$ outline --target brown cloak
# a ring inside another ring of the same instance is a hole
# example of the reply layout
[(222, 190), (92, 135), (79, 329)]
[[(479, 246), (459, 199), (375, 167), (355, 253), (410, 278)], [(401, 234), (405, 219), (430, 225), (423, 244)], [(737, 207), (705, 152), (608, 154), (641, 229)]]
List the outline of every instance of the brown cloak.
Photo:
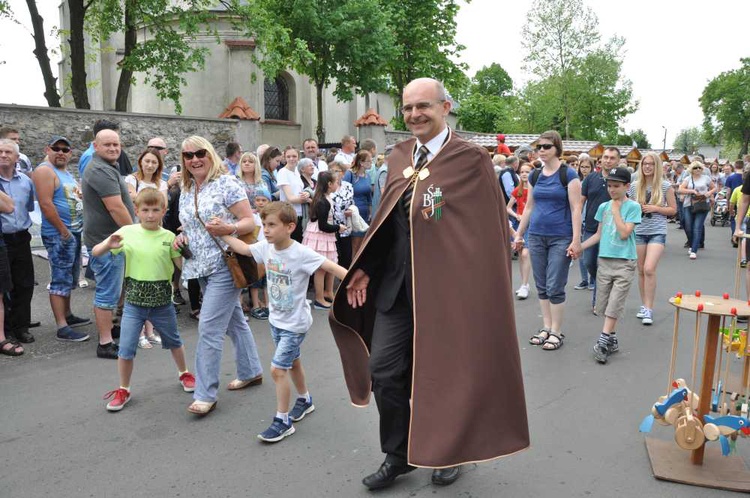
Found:
[[(438, 153), (425, 167), (431, 175), (416, 182), (411, 208), (414, 323), (411, 421), (409, 435), (408, 462), (415, 466), (438, 468), (493, 459), (525, 449), (530, 444), (512, 295), (509, 225), (503, 197), (488, 154), (479, 147), (467, 142), (451, 132), (449, 139)], [(368, 405), (371, 389), (371, 379), (368, 364), (375, 312), (374, 302), (379, 283), (378, 275), (371, 275), (365, 307), (354, 309), (347, 304), (345, 288), (351, 275), (368, 257), (387, 256), (390, 242), (381, 227), (402, 196), (408, 182), (403, 171), (413, 166), (414, 138), (396, 145), (388, 160), (388, 178), (380, 206), (348, 274), (335, 298), (330, 317), (331, 328), (340, 353), (351, 401), (356, 405)], [(439, 216), (424, 206), (430, 202), (424, 195), (441, 189), (443, 204)]]

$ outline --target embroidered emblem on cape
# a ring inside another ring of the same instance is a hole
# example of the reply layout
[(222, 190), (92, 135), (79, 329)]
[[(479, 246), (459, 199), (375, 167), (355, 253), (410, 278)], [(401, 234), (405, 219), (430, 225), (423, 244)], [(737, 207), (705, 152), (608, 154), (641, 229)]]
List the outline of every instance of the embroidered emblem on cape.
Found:
[(422, 215), (425, 220), (432, 218), (437, 221), (442, 218), (442, 207), (445, 206), (445, 202), (443, 198), (442, 192), (440, 187), (434, 187), (433, 183), (427, 188), (427, 192), (423, 196), (423, 204)]

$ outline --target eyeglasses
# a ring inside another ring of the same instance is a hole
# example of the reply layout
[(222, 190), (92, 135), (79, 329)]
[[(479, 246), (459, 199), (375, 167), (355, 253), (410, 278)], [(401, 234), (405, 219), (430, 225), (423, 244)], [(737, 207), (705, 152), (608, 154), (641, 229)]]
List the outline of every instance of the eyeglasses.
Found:
[(187, 160), (190, 160), (197, 156), (198, 159), (202, 159), (206, 157), (208, 151), (205, 149), (200, 149), (194, 152), (184, 151), (182, 153), (182, 157)]
[(146, 147), (149, 149), (152, 149), (158, 151), (166, 150), (166, 147), (150, 145)]
[(409, 104), (402, 106), (400, 110), (402, 114), (408, 114), (412, 113), (415, 109), (421, 112), (423, 112), (431, 108), (433, 105), (443, 103), (446, 101), (444, 100), (439, 100), (435, 101), (431, 101), (419, 102), (413, 105)]
[(535, 148), (536, 151), (539, 151), (543, 149), (546, 150), (550, 150), (553, 146), (554, 148), (554, 144), (538, 144)]
[(63, 147), (51, 146), (50, 149), (55, 152), (69, 153), (72, 150), (68, 147)]

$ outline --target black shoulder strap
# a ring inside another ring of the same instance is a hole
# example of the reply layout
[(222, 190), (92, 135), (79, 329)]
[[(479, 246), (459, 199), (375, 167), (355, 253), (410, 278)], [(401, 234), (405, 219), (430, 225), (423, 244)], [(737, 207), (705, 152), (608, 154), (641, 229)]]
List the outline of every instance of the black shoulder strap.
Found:
[[(559, 178), (563, 188), (567, 190), (568, 182), (567, 168), (568, 168), (567, 164), (562, 163), (558, 170)], [(541, 173), (542, 168), (535, 168), (529, 180), (532, 187), (536, 184)]]

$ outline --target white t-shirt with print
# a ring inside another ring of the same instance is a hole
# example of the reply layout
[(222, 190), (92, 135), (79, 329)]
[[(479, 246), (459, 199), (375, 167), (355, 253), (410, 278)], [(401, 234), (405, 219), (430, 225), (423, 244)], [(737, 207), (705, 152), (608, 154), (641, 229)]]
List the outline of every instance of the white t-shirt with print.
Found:
[[(280, 192), (280, 200), (288, 203), (288, 199), (281, 187), (285, 185), (289, 186), (293, 196), (298, 196), (304, 188), (304, 185), (300, 176), (296, 170), (292, 171), (285, 167), (278, 171), (277, 176), (277, 182)], [(302, 204), (292, 203), (293, 206), (298, 217), (302, 216)]]
[(269, 321), (274, 327), (297, 333), (306, 333), (312, 325), (312, 318), (310, 306), (306, 300), (309, 278), (325, 262), (325, 257), (317, 253), (311, 249), (295, 241), (287, 248), (281, 251), (276, 250), (274, 246), (264, 240), (248, 246), (256, 262), (265, 264), (267, 280), (267, 292), (270, 312)]

